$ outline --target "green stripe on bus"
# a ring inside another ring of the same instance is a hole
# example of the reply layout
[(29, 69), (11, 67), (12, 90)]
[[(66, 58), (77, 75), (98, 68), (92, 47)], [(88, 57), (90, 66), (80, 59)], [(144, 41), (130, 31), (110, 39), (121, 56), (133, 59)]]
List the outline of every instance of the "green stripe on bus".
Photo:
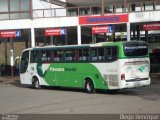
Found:
[(59, 86), (72, 87), (83, 88), (84, 86), (84, 81), (86, 78), (90, 78), (93, 82), (95, 86), (96, 89), (108, 89), (108, 86), (107, 86), (103, 77), (100, 72), (94, 65), (87, 63), (53, 63), (55, 64), (50, 64), (48, 68), (44, 73), (44, 75), (42, 75), (42, 69), (39, 68), (40, 66), (37, 67), (40, 69), (37, 69), (40, 76), (44, 76), (44, 80), (46, 81), (48, 85), (53, 86)]

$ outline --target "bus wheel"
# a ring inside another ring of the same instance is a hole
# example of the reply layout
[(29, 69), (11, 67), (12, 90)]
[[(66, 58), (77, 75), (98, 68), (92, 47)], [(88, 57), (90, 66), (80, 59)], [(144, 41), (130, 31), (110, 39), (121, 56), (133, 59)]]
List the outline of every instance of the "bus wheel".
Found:
[(34, 77), (33, 80), (32, 84), (33, 88), (38, 89), (42, 88), (41, 87), (39, 83), (39, 81), (37, 77)]
[(86, 92), (91, 94), (95, 92), (94, 84), (93, 83), (91, 79), (87, 79), (85, 82), (85, 84), (84, 89), (85, 87), (85, 92)]

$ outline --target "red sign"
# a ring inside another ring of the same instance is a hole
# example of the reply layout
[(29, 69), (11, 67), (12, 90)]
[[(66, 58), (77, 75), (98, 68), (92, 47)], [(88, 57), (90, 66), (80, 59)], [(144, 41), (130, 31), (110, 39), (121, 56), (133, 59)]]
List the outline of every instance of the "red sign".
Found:
[(66, 33), (66, 32), (65, 28), (47, 28), (49, 29), (45, 29), (45, 36), (54, 36), (65, 35)]
[(92, 27), (92, 31), (93, 35), (95, 33), (105, 33), (109, 32), (109, 27), (107, 26), (95, 26), (97, 27)]
[(16, 37), (16, 30), (11, 30), (7, 31), (0, 31), (0, 38), (11, 38)]
[(143, 25), (143, 29), (144, 31), (149, 30), (160, 30), (160, 23), (153, 23), (149, 24), (145, 24)]
[(79, 23), (80, 25), (89, 24), (104, 24), (119, 23), (123, 23), (128, 22), (129, 16), (128, 18), (128, 14), (120, 14), (118, 15), (112, 15), (98, 16), (91, 16), (79, 17)]
[(60, 29), (58, 28), (52, 28), (48, 29), (45, 29), (45, 36), (51, 36), (56, 35), (60, 35)]

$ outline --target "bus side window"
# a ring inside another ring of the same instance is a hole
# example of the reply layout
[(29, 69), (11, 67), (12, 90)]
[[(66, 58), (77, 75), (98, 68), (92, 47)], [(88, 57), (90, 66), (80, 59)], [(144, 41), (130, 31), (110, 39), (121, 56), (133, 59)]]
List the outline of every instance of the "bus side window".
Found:
[(79, 55), (80, 51), (78, 50), (76, 50), (75, 58), (77, 62), (78, 61), (80, 60), (80, 53)]
[(51, 51), (51, 59), (50, 57), (51, 61), (54, 61), (55, 53), (54, 51)]
[(46, 52), (47, 51), (41, 51), (42, 53), (42, 62), (43, 62), (47, 61)]
[(98, 48), (98, 57), (99, 61), (104, 61), (105, 60), (104, 53), (104, 47), (100, 48)]
[(84, 49), (83, 52), (83, 61), (89, 61), (90, 57), (89, 59), (89, 49)]
[(106, 47), (105, 50), (105, 60), (108, 62), (115, 61), (117, 58), (117, 47)]
[(82, 61), (83, 59), (83, 50), (81, 49), (79, 50), (77, 50), (78, 55), (77, 60)]
[(37, 58), (36, 51), (31, 51), (31, 54), (30, 63), (35, 63), (36, 61), (36, 56)]
[[(53, 61), (58, 62), (59, 60), (57, 51), (54, 51), (54, 56)], [(52, 54), (53, 54), (53, 53), (52, 52)]]
[(49, 50), (45, 50), (41, 51), (41, 61), (44, 62), (48, 62), (46, 63), (51, 62), (51, 51)]
[(117, 59), (118, 51), (117, 47), (113, 47), (112, 50), (112, 59), (113, 61)]
[(77, 53), (77, 61), (89, 61), (90, 60), (89, 55), (89, 49), (78, 49), (76, 55)]
[(51, 62), (51, 52), (52, 51), (48, 50), (46, 52), (46, 62)]
[(53, 61), (58, 62), (63, 61), (63, 51), (61, 50), (57, 51), (54, 51), (54, 56)]
[(58, 55), (59, 61), (63, 61), (63, 51), (58, 51)]
[(36, 57), (35, 61), (38, 63), (41, 63), (42, 61), (41, 57), (42, 59), (42, 55), (41, 51), (36, 51), (37, 56)]
[(72, 60), (72, 61), (76, 61), (76, 51), (77, 50), (73, 49), (71, 54)]
[(27, 69), (29, 60), (29, 51), (25, 51), (22, 55), (20, 66), (20, 73), (25, 73)]
[(76, 59), (75, 58), (76, 54), (75, 56), (75, 50), (73, 49), (69, 50), (66, 50), (65, 53), (65, 61), (75, 61)]
[(97, 51), (98, 53), (97, 48), (91, 48), (90, 54), (91, 56), (91, 61), (97, 61), (98, 59)]
[(105, 59), (107, 62), (111, 61), (112, 58), (111, 53), (111, 47), (106, 47), (105, 52)]
[(52, 54), (54, 53), (53, 61), (58, 62), (56, 61), (60, 61), (59, 60), (57, 56), (57, 51), (54, 51)]

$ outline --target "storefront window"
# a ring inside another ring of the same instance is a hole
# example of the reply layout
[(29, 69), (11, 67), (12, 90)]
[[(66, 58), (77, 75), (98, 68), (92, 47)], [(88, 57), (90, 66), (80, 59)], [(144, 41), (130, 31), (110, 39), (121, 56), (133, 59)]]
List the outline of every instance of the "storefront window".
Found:
[(11, 0), (10, 3), (10, 10), (13, 11), (20, 11), (19, 4), (19, 0)]
[(156, 3), (156, 10), (160, 10), (160, 2), (158, 0)]
[(147, 2), (149, 3), (144, 3), (144, 7), (143, 5), (144, 9), (145, 10), (153, 10), (153, 3), (151, 2)]
[(104, 6), (106, 7), (105, 8), (104, 12), (107, 13), (112, 13), (113, 11), (113, 5), (112, 4), (108, 4)]
[(117, 13), (121, 13), (126, 11), (124, 5), (117, 5), (116, 7), (116, 11)]
[(0, 12), (8, 12), (8, 0), (0, 0)]
[(134, 12), (135, 11), (141, 11), (141, 4), (139, 3), (132, 3), (130, 7), (132, 9), (130, 10)]
[(20, 0), (20, 5), (21, 11), (29, 11), (30, 9), (30, 0)]
[(14, 14), (10, 14), (10, 19), (19, 19), (19, 13), (12, 13)]
[(10, 19), (9, 18), (9, 14), (0, 14), (0, 20)]
[(21, 13), (21, 17), (22, 19), (26, 19), (30, 18), (30, 15), (32, 14), (28, 13)]

